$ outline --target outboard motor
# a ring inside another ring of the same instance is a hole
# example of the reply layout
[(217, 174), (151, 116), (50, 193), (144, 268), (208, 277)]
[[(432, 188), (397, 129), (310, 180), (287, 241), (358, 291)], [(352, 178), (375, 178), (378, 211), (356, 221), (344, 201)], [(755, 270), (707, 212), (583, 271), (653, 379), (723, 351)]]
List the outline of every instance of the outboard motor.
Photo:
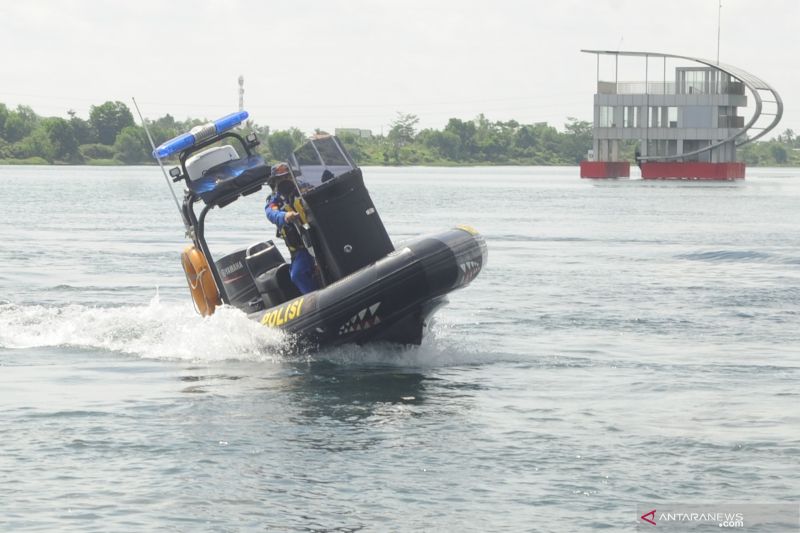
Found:
[(249, 313), (259, 311), (281, 302), (264, 301), (261, 296), (263, 291), (258, 287), (257, 280), (264, 277), (268, 273), (281, 265), (288, 266), (279, 250), (275, 246), (272, 240), (254, 244), (243, 250), (239, 250), (227, 255), (215, 262), (230, 304), (235, 306)]
[(216, 261), (216, 266), (230, 304), (248, 313), (259, 311), (265, 308), (253, 278), (247, 266), (246, 259), (247, 250), (238, 250)]

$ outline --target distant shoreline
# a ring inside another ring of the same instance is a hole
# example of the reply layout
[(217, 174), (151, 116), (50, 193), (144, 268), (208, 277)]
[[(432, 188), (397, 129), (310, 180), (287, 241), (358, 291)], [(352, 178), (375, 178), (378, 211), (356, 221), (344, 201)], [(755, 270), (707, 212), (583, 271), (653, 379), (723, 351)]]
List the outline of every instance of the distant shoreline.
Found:
[[(442, 168), (493, 168), (506, 167), (510, 168), (539, 167), (568, 168), (579, 168), (578, 164), (519, 164), (482, 162), (478, 163), (421, 164), (393, 165), (368, 164), (358, 165), (362, 167), (387, 168), (408, 168), (419, 167)], [(131, 167), (158, 167), (157, 163), (150, 163), (126, 164), (118, 162), (111, 162), (104, 160), (79, 163), (53, 163), (24, 160), (0, 160), (0, 167), (30, 167), (34, 166), (51, 167), (112, 167), (116, 168)], [(799, 165), (783, 164), (759, 164), (745, 163), (747, 168), (777, 168), (788, 169), (795, 168), (800, 169)], [(170, 163), (164, 166), (170, 167), (175, 165)]]
[[(398, 168), (410, 166), (451, 167), (519, 167), (530, 166), (559, 167), (574, 166), (587, 157), (593, 146), (593, 123), (569, 116), (561, 131), (545, 122), (521, 123), (515, 120), (490, 120), (483, 113), (468, 121), (451, 116), (442, 129), (418, 129), (419, 116), (399, 112), (387, 134), (373, 135), (370, 130), (344, 129), (335, 132), (354, 160), (365, 166)], [(108, 101), (92, 107), (87, 121), (70, 112), (70, 119), (38, 116), (29, 106), (19, 105), (13, 110), (0, 102), (0, 165), (49, 165), (128, 166), (153, 164), (151, 140), (143, 127), (136, 124), (130, 109), (122, 101)], [(740, 149), (737, 159), (751, 166), (800, 166), (800, 138), (790, 128), (775, 139), (748, 144)], [(254, 151), (270, 162), (285, 161), (309, 136), (296, 128), (277, 130), (248, 121), (240, 126), (239, 133), (255, 133), (261, 141)], [(197, 119), (179, 121), (168, 114), (146, 123), (156, 145), (173, 138), (209, 121)], [(638, 145), (633, 139), (620, 144), (618, 158), (633, 163)], [(321, 130), (315, 130), (314, 135), (328, 134)]]

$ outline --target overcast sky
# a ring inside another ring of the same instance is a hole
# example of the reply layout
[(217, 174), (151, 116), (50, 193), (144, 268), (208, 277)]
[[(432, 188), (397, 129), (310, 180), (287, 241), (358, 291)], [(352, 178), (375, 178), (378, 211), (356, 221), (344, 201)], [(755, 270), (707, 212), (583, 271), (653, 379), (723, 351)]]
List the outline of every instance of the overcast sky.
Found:
[[(358, 127), (385, 131), (398, 111), (417, 114), (422, 127), (441, 128), (451, 116), (469, 120), (482, 112), (491, 120), (545, 121), (561, 129), (569, 115), (590, 121), (596, 71), (595, 56), (580, 53), (580, 48), (651, 51), (716, 58), (718, 0), (481, 0), (327, 0), (162, 0), (109, 1), (91, 0), (2, 0), (0, 7), (0, 103), (30, 105), (41, 116), (65, 116), (70, 108), (86, 119), (90, 106), (114, 99), (129, 104), (134, 95), (149, 119), (170, 113), (177, 118), (216, 118), (238, 109), (238, 75), (245, 77), (245, 107), (257, 123), (279, 129), (296, 126), (308, 132), (315, 128)], [(776, 132), (791, 128), (800, 132), (800, 67), (798, 60), (800, 0), (722, 0), (720, 60), (751, 72), (776, 88), (785, 101), (785, 115)], [(641, 62), (619, 79), (644, 79)]]

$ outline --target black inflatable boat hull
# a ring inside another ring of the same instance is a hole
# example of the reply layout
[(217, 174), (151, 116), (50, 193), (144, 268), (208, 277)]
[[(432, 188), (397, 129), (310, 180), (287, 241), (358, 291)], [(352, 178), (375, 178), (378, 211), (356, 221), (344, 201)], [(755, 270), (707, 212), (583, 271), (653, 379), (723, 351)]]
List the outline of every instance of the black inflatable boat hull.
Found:
[(291, 334), (299, 341), (317, 345), (328, 345), (382, 341), (410, 344), (420, 344), (432, 313), (447, 301), (446, 294), (469, 284), (486, 264), (487, 250), (484, 239), (471, 227), (461, 226), (447, 231), (415, 239), (383, 258), (324, 288), (296, 298), (267, 310), (249, 315), (266, 326), (279, 328)]

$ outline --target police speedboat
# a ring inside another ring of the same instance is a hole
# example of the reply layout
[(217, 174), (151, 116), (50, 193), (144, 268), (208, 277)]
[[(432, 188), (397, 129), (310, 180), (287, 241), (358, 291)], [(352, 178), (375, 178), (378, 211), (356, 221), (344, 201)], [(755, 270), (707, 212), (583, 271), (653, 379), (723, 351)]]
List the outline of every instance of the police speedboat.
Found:
[(471, 227), (462, 225), (394, 247), (365, 186), (361, 171), (336, 136), (321, 136), (309, 140), (292, 154), (288, 163), (291, 178), (300, 191), (308, 223), (298, 227), (305, 244), (316, 260), (321, 289), (301, 295), (289, 277), (290, 267), (272, 240), (257, 242), (214, 260), (205, 237), (205, 219), (210, 210), (224, 207), (263, 188), (272, 170), (254, 150), (259, 142), (254, 133), (244, 136), (232, 130), (249, 116), (243, 110), (171, 139), (153, 150), (154, 157), (160, 161), (177, 153), (179, 165), (169, 172), (174, 182), (185, 181), (182, 214), (191, 243), (182, 253), (182, 263), (196, 308), (201, 315), (211, 315), (220, 304), (234, 305), (265, 326), (279, 328), (314, 346), (382, 341), (419, 345), (435, 310), (447, 302), (447, 293), (469, 285), (487, 262), (487, 249), (484, 239)]

